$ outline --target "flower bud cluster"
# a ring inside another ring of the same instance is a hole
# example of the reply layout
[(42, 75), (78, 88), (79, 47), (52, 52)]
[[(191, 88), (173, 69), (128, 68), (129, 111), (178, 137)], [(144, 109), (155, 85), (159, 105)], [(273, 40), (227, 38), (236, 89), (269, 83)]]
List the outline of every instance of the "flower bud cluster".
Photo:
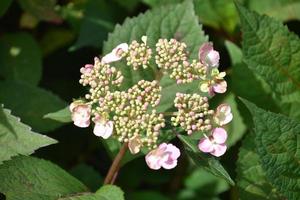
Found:
[(144, 36), (142, 38), (143, 43), (138, 43), (136, 40), (132, 41), (130, 45), (129, 46), (128, 52), (125, 54), (127, 63), (128, 66), (132, 66), (134, 70), (137, 70), (141, 65), (145, 70), (148, 66), (152, 55), (152, 49), (148, 46), (147, 45), (147, 38), (148, 37)]
[(156, 63), (158, 67), (163, 69), (169, 72), (171, 78), (176, 80), (177, 84), (185, 83), (189, 83), (195, 80), (200, 79), (205, 77), (206, 73), (206, 67), (201, 63), (195, 60), (190, 63), (188, 60), (187, 52), (185, 43), (181, 43), (174, 39), (168, 40), (164, 39), (160, 39), (156, 45), (156, 50), (157, 54), (155, 57)]
[(172, 117), (171, 120), (174, 126), (176, 126), (180, 125), (189, 135), (197, 131), (207, 131), (211, 129), (212, 127), (211, 121), (210, 119), (214, 112), (213, 110), (209, 110), (209, 106), (208, 99), (207, 97), (203, 97), (197, 94), (187, 94), (177, 93), (174, 102), (175, 107), (179, 110), (178, 111), (175, 117)]
[(116, 70), (116, 68), (112, 67), (108, 64), (102, 62), (97, 58), (93, 59), (95, 60), (94, 65), (85, 65), (85, 67), (80, 70), (82, 74), (79, 83), (80, 83), (84, 86), (90, 86), (89, 93), (84, 97), (89, 100), (93, 101), (94, 103), (98, 101), (99, 98), (105, 96), (109, 90), (111, 86), (120, 86), (124, 78), (120, 71)]

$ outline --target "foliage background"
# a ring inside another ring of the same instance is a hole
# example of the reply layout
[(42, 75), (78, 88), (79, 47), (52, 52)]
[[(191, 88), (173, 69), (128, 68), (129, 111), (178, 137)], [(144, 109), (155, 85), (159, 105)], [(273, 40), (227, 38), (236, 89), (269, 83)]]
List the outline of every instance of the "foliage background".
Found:
[[(2, 109), (0, 114), (1, 120), (0, 133), (13, 132), (7, 124), (12, 124), (17, 134), (22, 132), (21, 141), (15, 141), (13, 135), (0, 137), (1, 150), (0, 156), (1, 162), (19, 154), (28, 155), (32, 153), (34, 158), (26, 159), (20, 156), (0, 166), (0, 185), (1, 199), (25, 199), (57, 199), (57, 195), (77, 193), (87, 188), (55, 166), (37, 158), (48, 160), (67, 171), (88, 187), (91, 192), (97, 191), (102, 184), (115, 150), (120, 147), (113, 141), (104, 142), (92, 134), (90, 129), (79, 129), (69, 123), (64, 124), (43, 117), (47, 114), (65, 108), (72, 98), (81, 96), (85, 91), (78, 82), (80, 75), (79, 69), (86, 63), (91, 63), (94, 57), (110, 51), (114, 45), (139, 36), (143, 32), (144, 24), (149, 24), (149, 36), (157, 34), (156, 27), (160, 26), (162, 35), (177, 36), (168, 28), (182, 17), (187, 24), (193, 24), (187, 40), (200, 42), (207, 39), (201, 35), (201, 28), (221, 54), (221, 69), (228, 73), (229, 91), (225, 97), (216, 96), (213, 100), (214, 105), (223, 101), (227, 102), (233, 107), (234, 121), (228, 128), (230, 149), (221, 159), (221, 163), (237, 184), (231, 187), (225, 180), (215, 177), (201, 168), (196, 167), (185, 153), (181, 156), (178, 167), (173, 170), (150, 171), (147, 167), (142, 156), (124, 164), (116, 183), (124, 192), (125, 198), (130, 200), (149, 199), (163, 200), (174, 199), (182, 200), (203, 199), (287, 199), (297, 199), (300, 185), (299, 178), (299, 162), (288, 167), (286, 174), (292, 173), (296, 180), (277, 180), (272, 170), (279, 174), (284, 172), (268, 168), (277, 158), (260, 158), (259, 153), (268, 154), (268, 149), (259, 148), (258, 141), (254, 144), (254, 134), (269, 131), (265, 126), (255, 124), (261, 121), (275, 121), (275, 124), (267, 124), (275, 130), (281, 130), (280, 125), (283, 121), (293, 127), (297, 127), (299, 118), (299, 57), (299, 40), (296, 35), (300, 35), (300, 0), (240, 0), (238, 4), (246, 7), (237, 8), (232, 0), (197, 0), (191, 1), (169, 0), (44, 0), (0, 0), (0, 101), (7, 110)], [(245, 98), (264, 109), (285, 114), (289, 119), (267, 114), (250, 103), (245, 102), (254, 117), (254, 131), (251, 116), (244, 104), (237, 97)], [(287, 71), (297, 80), (284, 82), (287, 78), (277, 75), (276, 65), (287, 65)], [(287, 139), (281, 138), (283, 142), (276, 146), (288, 143), (291, 151), (297, 150), (297, 145), (290, 144), (292, 138), (298, 142), (299, 132), (296, 128)], [(140, 22), (141, 15), (134, 21), (127, 19), (148, 11), (155, 14), (149, 14), (150, 18)], [(34, 180), (40, 184), (41, 196), (35, 195), (36, 184), (30, 181), (32, 176), (43, 177)], [(55, 139), (58, 143), (39, 149), (56, 141), (36, 135), (32, 137), (33, 131), (41, 133)], [(267, 18), (248, 12), (246, 8), (273, 17)], [(165, 19), (167, 8), (174, 5), (178, 9), (170, 10), (169, 16)], [(12, 115), (20, 117), (22, 121), (33, 129), (21, 124)], [(74, 182), (77, 188), (66, 185), (62, 182)], [(286, 164), (286, 159), (282, 158), (283, 163), (279, 163), (277, 170)], [(25, 182), (18, 178), (25, 174), (29, 175)], [(33, 165), (42, 172), (37, 175), (34, 169), (29, 167)], [(174, 143), (183, 149), (182, 144), (174, 138)], [(262, 142), (271, 140), (262, 134)], [(33, 190), (25, 191), (27, 182)], [(9, 148), (18, 145), (16, 152)], [(107, 199), (120, 199), (110, 195)], [(271, 145), (261, 143), (262, 148)], [(284, 29), (281, 23), (285, 24), (289, 30)], [(299, 161), (299, 156), (296, 152), (295, 159)], [(265, 38), (257, 42), (255, 38)], [(292, 43), (287, 45), (286, 38)], [(65, 117), (59, 120), (69, 121)], [(281, 183), (288, 183), (286, 188)], [(133, 159), (127, 156), (126, 161)], [(190, 29), (181, 25), (185, 30)], [(243, 52), (239, 49), (243, 45)]]

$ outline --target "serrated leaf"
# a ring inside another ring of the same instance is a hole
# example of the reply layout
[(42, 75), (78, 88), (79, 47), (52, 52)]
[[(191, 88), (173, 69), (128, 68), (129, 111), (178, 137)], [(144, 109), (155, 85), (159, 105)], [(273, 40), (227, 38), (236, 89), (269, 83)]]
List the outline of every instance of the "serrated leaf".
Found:
[[(197, 58), (198, 47), (204, 42), (207, 41), (207, 37), (205, 37), (203, 32), (194, 13), (194, 8), (191, 1), (187, 1), (177, 5), (171, 5), (154, 9), (131, 19), (127, 18), (123, 24), (124, 25), (117, 25), (113, 33), (109, 34), (108, 40), (104, 44), (103, 52), (106, 53), (110, 52), (114, 47), (121, 43), (125, 42), (129, 43), (133, 40), (140, 40), (143, 35), (147, 35), (148, 37), (147, 44), (153, 49), (155, 49), (155, 44), (159, 38), (175, 38), (186, 43), (191, 54), (191, 58)], [(113, 63), (117, 65), (123, 73), (125, 82), (123, 84), (125, 89), (131, 86), (141, 79), (151, 80), (155, 79), (155, 75), (159, 74), (155, 65), (145, 70), (134, 71), (123, 63)]]
[(281, 200), (282, 198), (276, 191), (276, 190), (267, 179), (264, 171), (261, 165), (259, 156), (255, 150), (255, 146), (254, 141), (255, 137), (254, 133), (249, 133), (243, 141), (243, 143), (239, 151), (239, 154), (237, 162), (237, 185), (239, 189), (239, 193), (240, 199), (245, 200), (265, 200), (269, 199), (276, 200)]
[(63, 198), (58, 199), (60, 200), (125, 200), (124, 197), (124, 192), (118, 187), (114, 185), (105, 185), (101, 187), (96, 193), (92, 194), (73, 195), (69, 197)]
[(56, 143), (57, 141), (44, 135), (41, 135), (32, 131), (30, 127), (22, 123), (19, 118), (12, 115), (10, 110), (5, 109), (4, 110), (0, 104), (0, 160), (0, 164), (6, 160), (10, 160), (12, 156), (23, 155), (30, 155), (36, 150), (42, 147), (50, 145)]
[(7, 200), (22, 200), (26, 199), (35, 200), (56, 200), (63, 196), (85, 192), (88, 191), (86, 187), (76, 179), (67, 173), (62, 169), (56, 165), (48, 161), (41, 159), (30, 157), (19, 156), (12, 160), (6, 162), (0, 166), (0, 189), (1, 193), (5, 194)]
[(23, 10), (24, 10), (27, 12), (28, 12), (37, 18), (41, 20), (42, 20), (54, 23), (61, 23), (62, 21), (61, 17), (57, 14), (55, 10), (56, 0), (42, 0), (44, 1), (36, 0), (18, 0), (19, 3)]
[(276, 188), (285, 196), (289, 199), (295, 200), (300, 198), (300, 156), (299, 152), (300, 136), (300, 124), (299, 122), (282, 115), (265, 111), (257, 107), (252, 103), (244, 99), (243, 101), (250, 111), (252, 115), (255, 128), (255, 143), (258, 154), (260, 158), (261, 164), (265, 172), (267, 177)]
[(178, 137), (183, 143), (185, 145), (187, 154), (191, 157), (194, 162), (198, 167), (202, 168), (216, 176), (225, 180), (231, 185), (234, 185), (234, 181), (232, 180), (230, 176), (218, 160), (213, 157), (203, 153), (198, 150), (197, 147), (196, 141), (191, 139), (187, 136), (182, 135), (178, 135)]
[(0, 17), (5, 14), (5, 13), (11, 4), (12, 2), (12, 0), (1, 0), (0, 3)]
[(35, 40), (30, 34), (26, 33), (19, 33), (15, 34), (7, 34), (0, 38), (0, 66), (1, 64), (0, 72), (4, 79), (13, 80), (24, 81), (34, 85), (38, 84), (41, 78), (42, 72), (42, 55), (39, 46)]
[[(246, 63), (253, 72), (262, 77), (270, 86), (281, 103), (286, 104), (295, 103), (296, 107), (300, 106), (300, 58), (300, 40), (296, 35), (288, 30), (286, 26), (275, 20), (269, 17), (260, 15), (254, 12), (248, 10), (240, 5), (237, 5), (241, 20), (243, 35), (243, 49), (244, 59)], [(300, 113), (291, 111), (290, 113), (294, 115), (293, 117), (298, 118), (300, 117)], [(285, 110), (289, 105), (283, 106)]]
[(66, 123), (72, 122), (71, 115), (71, 113), (68, 106), (67, 107), (62, 109), (55, 112), (49, 113), (45, 115), (44, 114), (44, 118), (49, 119), (51, 119), (59, 122)]
[(300, 7), (300, 3), (299, 0), (263, 0), (265, 1), (257, 0), (248, 0), (247, 3), (247, 8), (252, 9), (261, 14), (266, 14), (272, 17), (274, 17), (282, 21), (286, 21), (291, 20), (300, 19), (300, 15), (299, 11)]
[(48, 113), (53, 112), (66, 106), (66, 103), (57, 96), (52, 93), (45, 90), (22, 82), (2, 81), (0, 84), (0, 100), (7, 108), (11, 109), (14, 114), (22, 118), (23, 122), (29, 125), (35, 130), (43, 132), (52, 130), (60, 126), (62, 124), (48, 119), (43, 119), (43, 116)]

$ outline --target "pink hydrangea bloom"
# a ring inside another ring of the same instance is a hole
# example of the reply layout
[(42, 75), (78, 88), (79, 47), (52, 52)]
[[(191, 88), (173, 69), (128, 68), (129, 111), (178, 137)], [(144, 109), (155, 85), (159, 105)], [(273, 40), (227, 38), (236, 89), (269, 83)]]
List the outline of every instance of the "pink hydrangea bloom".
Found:
[(180, 151), (175, 145), (163, 143), (159, 145), (159, 147), (149, 152), (145, 157), (147, 165), (149, 166), (149, 168), (156, 170), (160, 169), (162, 167), (165, 169), (171, 169), (177, 166), (177, 160), (180, 155)]
[(218, 67), (219, 63), (220, 56), (219, 55), (218, 51), (215, 51), (213, 48), (213, 47), (212, 43), (208, 42), (206, 42), (200, 47), (198, 56), (201, 63), (208, 66), (213, 67)]
[(223, 155), (226, 152), (227, 148), (227, 147), (225, 143), (227, 139), (227, 132), (222, 128), (215, 128), (214, 130), (213, 128), (212, 134), (211, 136), (202, 138), (199, 142), (198, 147), (202, 152), (209, 153), (217, 157), (219, 157)]
[(101, 118), (100, 116), (96, 116), (94, 120), (95, 125), (93, 131), (93, 132), (96, 136), (101, 137), (105, 139), (109, 138), (112, 135), (113, 131), (113, 122), (111, 121), (106, 121), (102, 119)]
[(122, 54), (125, 52), (127, 52), (129, 47), (127, 43), (122, 43), (120, 44), (112, 50), (112, 52), (106, 55), (102, 58), (101, 62), (105, 63), (109, 63), (121, 60), (122, 58)]
[(70, 110), (72, 114), (71, 115), (73, 121), (76, 126), (83, 128), (87, 127), (90, 125), (90, 121), (91, 107), (88, 105), (78, 102), (73, 102), (69, 107)]
[(233, 115), (232, 115), (230, 106), (227, 104), (222, 104), (218, 106), (215, 113), (213, 118), (214, 118), (215, 123), (221, 126), (228, 124), (233, 118)]

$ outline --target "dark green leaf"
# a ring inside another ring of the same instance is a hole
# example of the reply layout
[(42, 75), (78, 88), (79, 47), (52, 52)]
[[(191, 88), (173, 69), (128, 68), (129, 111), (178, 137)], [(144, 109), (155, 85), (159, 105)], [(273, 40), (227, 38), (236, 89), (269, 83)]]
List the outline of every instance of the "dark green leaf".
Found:
[(276, 191), (276, 190), (267, 179), (264, 171), (261, 165), (259, 157), (255, 150), (255, 146), (254, 141), (255, 137), (254, 133), (249, 133), (243, 141), (242, 147), (240, 149), (237, 164), (237, 184), (239, 189), (239, 193), (240, 199), (245, 200), (268, 200), (266, 199), (278, 200), (282, 199)]
[(262, 167), (266, 173), (266, 176), (277, 189), (285, 196), (289, 199), (295, 200), (300, 198), (300, 155), (298, 150), (300, 142), (300, 123), (285, 116), (265, 111), (257, 107), (252, 103), (244, 99), (243, 101), (250, 111), (252, 115), (255, 128), (255, 143)]
[(52, 130), (56, 128), (61, 125), (61, 124), (48, 119), (43, 119), (43, 116), (48, 113), (56, 111), (66, 106), (66, 103), (52, 93), (47, 91), (25, 83), (19, 82), (11, 82), (7, 81), (5, 82), (0, 82), (0, 100), (7, 108), (11, 109), (14, 114), (22, 118), (23, 122), (29, 125), (35, 130), (43, 132)]
[(0, 3), (0, 17), (5, 14), (5, 13), (11, 4), (12, 2), (12, 0), (1, 0)]
[(12, 80), (25, 81), (31, 84), (37, 85), (40, 80), (42, 72), (42, 57), (41, 52), (37, 43), (31, 35), (27, 33), (19, 33), (15, 34), (8, 34), (3, 36), (0, 40), (0, 66), (1, 64), (0, 72), (2, 76), (6, 79)]
[(79, 193), (87, 191), (86, 187), (76, 179), (67, 173), (56, 165), (48, 161), (41, 159), (30, 157), (19, 156), (12, 160), (4, 162), (0, 167), (0, 191), (5, 194), (8, 200), (22, 200), (26, 199), (35, 200), (56, 200), (61, 197), (67, 195)]
[(50, 145), (56, 143), (57, 141), (53, 139), (43, 135), (33, 132), (30, 127), (20, 122), (20, 119), (12, 115), (9, 110), (5, 109), (4, 110), (0, 104), (0, 153), (1, 151), (0, 158), (0, 164), (6, 160), (10, 160), (12, 156), (23, 155), (30, 155), (36, 150), (42, 147)]

